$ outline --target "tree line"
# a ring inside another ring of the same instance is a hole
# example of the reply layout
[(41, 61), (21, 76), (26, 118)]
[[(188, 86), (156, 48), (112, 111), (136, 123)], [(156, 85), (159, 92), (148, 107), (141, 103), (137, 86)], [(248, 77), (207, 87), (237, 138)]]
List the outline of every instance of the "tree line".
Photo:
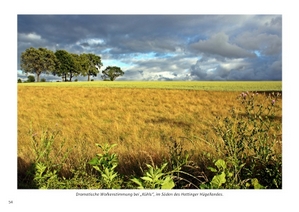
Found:
[[(80, 75), (89, 78), (86, 80), (90, 81), (90, 76), (97, 76), (98, 73), (100, 73), (100, 69), (103, 65), (101, 61), (101, 57), (91, 53), (87, 53), (77, 54), (68, 52), (65, 50), (57, 50), (54, 54), (54, 52), (48, 49), (44, 48), (35, 48), (31, 47), (24, 51), (21, 55), (21, 69), (25, 74), (30, 73), (35, 74), (38, 82), (40, 81), (40, 73), (52, 74), (56, 76), (62, 77), (62, 81), (72, 81), (72, 78)], [(108, 81), (114, 81), (118, 77), (123, 75), (124, 73), (119, 67), (115, 66), (109, 66), (103, 71), (101, 76), (103, 80)]]

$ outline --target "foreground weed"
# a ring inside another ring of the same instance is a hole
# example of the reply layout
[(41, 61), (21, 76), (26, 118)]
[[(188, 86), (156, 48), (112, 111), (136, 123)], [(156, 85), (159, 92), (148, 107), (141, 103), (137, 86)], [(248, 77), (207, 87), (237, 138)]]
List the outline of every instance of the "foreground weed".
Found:
[(252, 187), (255, 189), (260, 189), (264, 188), (261, 184), (260, 186), (258, 179), (254, 178), (252, 179), (248, 179), (241, 182), (236, 182), (234, 178), (234, 173), (230, 172), (225, 161), (221, 159), (218, 159), (215, 163), (216, 168), (212, 167), (208, 167), (208, 169), (214, 173), (216, 173), (210, 182), (201, 184), (200, 187), (202, 189), (229, 189), (248, 188)]
[(136, 178), (130, 180), (137, 184), (139, 189), (172, 189), (175, 185), (173, 178), (172, 172), (164, 172), (164, 170), (167, 166), (167, 163), (163, 163), (161, 167), (155, 166), (149, 165), (151, 164), (146, 164), (146, 165), (148, 169), (140, 179)]
[(66, 147), (65, 144), (65, 140), (59, 143), (55, 143), (55, 141), (60, 133), (60, 131), (56, 129), (43, 129), (41, 133), (40, 134), (36, 132), (33, 131), (32, 126), (29, 131), (29, 133), (31, 136), (31, 144), (33, 153), (35, 158), (34, 159), (34, 163), (41, 162), (45, 164), (45, 165), (50, 167), (54, 167), (57, 169), (61, 169), (64, 163), (72, 150), (72, 148)]
[[(175, 170), (178, 168), (180, 169), (185, 165), (187, 165), (190, 157), (190, 153), (183, 148), (183, 141), (187, 139), (187, 138), (182, 137), (178, 138), (182, 140), (175, 139), (172, 137), (170, 137), (170, 139), (168, 143), (166, 143), (166, 146), (168, 150), (168, 152), (170, 156), (170, 164), (172, 169)], [(189, 139), (188, 139), (188, 140), (192, 141)]]
[[(227, 164), (227, 168), (232, 176), (230, 184), (240, 188), (244, 186), (244, 182), (251, 180), (256, 183), (255, 177), (260, 182), (270, 188), (281, 188), (281, 160), (280, 153), (275, 152), (275, 147), (279, 141), (279, 132), (281, 129), (281, 121), (277, 120), (276, 112), (280, 109), (275, 106), (281, 95), (272, 93), (267, 96), (261, 96), (257, 93), (242, 92), (238, 99), (243, 107), (240, 111), (233, 107), (230, 111), (231, 116), (223, 119), (219, 118), (217, 120), (217, 124), (213, 126), (216, 133), (221, 139), (223, 146), (217, 146), (219, 156), (225, 158)], [(224, 176), (224, 172), (221, 172), (221, 176)], [(261, 98), (263, 98), (264, 102), (261, 102)], [(256, 101), (259, 97), (260, 101)]]
[(59, 179), (58, 175), (57, 174), (57, 170), (50, 170), (46, 165), (41, 162), (37, 162), (35, 165), (35, 172), (34, 181), (39, 189), (49, 189), (60, 188), (63, 184)]
[[(195, 147), (193, 140), (189, 138), (184, 137), (180, 137), (176, 139), (170, 136), (170, 140), (164, 141), (164, 143), (167, 148), (170, 159), (169, 157), (170, 170), (172, 170), (173, 178), (175, 184), (175, 188), (198, 188), (197, 184), (202, 182), (202, 179), (206, 177), (202, 172), (199, 172), (200, 168), (192, 161), (189, 159), (195, 154), (193, 149), (187, 151), (185, 147), (190, 145), (190, 143)], [(199, 174), (198, 176), (194, 174), (196, 173)]]
[(121, 180), (119, 175), (115, 170), (115, 169), (118, 165), (118, 159), (117, 154), (113, 153), (109, 153), (111, 149), (116, 146), (116, 144), (112, 144), (112, 145), (106, 143), (106, 144), (102, 145), (100, 144), (96, 144), (96, 146), (100, 147), (103, 153), (97, 154), (93, 159), (89, 161), (89, 164), (93, 166), (93, 168), (99, 172), (101, 176), (100, 182), (104, 185), (104, 187), (109, 189), (113, 188), (114, 189), (119, 189), (121, 186)]
[[(32, 150), (34, 154), (34, 161), (32, 164), (31, 173), (28, 173), (33, 176), (33, 181), (36, 188), (47, 189), (60, 188), (64, 184), (60, 180), (58, 174), (61, 170), (63, 165), (69, 154), (70, 150), (71, 149), (67, 149), (63, 154), (64, 145), (63, 141), (56, 149), (54, 146), (54, 142), (59, 133), (59, 131), (51, 129), (46, 129), (42, 131), (40, 135), (35, 132), (34, 134), (32, 126), (29, 131), (31, 138)], [(53, 157), (54, 154), (57, 157)]]

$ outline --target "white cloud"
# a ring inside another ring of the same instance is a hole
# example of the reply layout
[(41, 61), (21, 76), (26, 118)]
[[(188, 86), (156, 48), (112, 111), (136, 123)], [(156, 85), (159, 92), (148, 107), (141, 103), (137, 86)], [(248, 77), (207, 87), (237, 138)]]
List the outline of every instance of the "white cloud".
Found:
[(42, 40), (42, 37), (39, 35), (35, 33), (18, 33), (19, 42), (20, 41), (35, 42), (37, 42)]
[(103, 39), (97, 38), (91, 38), (87, 39), (81, 39), (81, 40), (76, 42), (77, 45), (88, 46), (94, 46), (101, 45), (105, 44), (105, 41)]

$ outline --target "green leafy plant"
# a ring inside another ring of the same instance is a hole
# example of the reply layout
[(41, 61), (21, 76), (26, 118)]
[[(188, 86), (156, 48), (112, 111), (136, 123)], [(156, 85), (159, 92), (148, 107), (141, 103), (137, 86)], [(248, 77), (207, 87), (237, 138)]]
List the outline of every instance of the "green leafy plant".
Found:
[(97, 189), (98, 187), (98, 180), (97, 176), (94, 175), (82, 170), (73, 169), (72, 171), (71, 169), (72, 176), (68, 178), (63, 177), (61, 181), (64, 183), (59, 187), (62, 189)]
[(57, 170), (55, 170), (51, 171), (46, 165), (40, 162), (39, 162), (35, 164), (35, 172), (34, 181), (39, 189), (51, 189), (60, 188), (60, 186), (64, 183), (62, 182), (61, 182), (57, 174)]
[(100, 144), (96, 144), (96, 146), (100, 147), (103, 153), (97, 154), (93, 159), (89, 161), (89, 164), (93, 166), (93, 168), (99, 172), (101, 176), (101, 182), (103, 183), (104, 187), (109, 189), (114, 188), (114, 189), (122, 187), (121, 186), (121, 180), (119, 175), (115, 169), (118, 165), (118, 158), (116, 154), (114, 153), (110, 153), (111, 149), (116, 146), (116, 144), (112, 144), (112, 145), (106, 143), (106, 144), (102, 145)]
[(167, 163), (163, 163), (161, 167), (155, 166), (149, 165), (151, 164), (146, 164), (146, 165), (148, 169), (140, 179), (136, 178), (130, 180), (137, 184), (139, 189), (172, 189), (175, 185), (174, 181), (173, 180), (172, 172), (163, 172), (166, 167), (167, 167)]
[(227, 170), (226, 164), (224, 160), (222, 160), (220, 159), (215, 162), (215, 166), (218, 168), (216, 169), (212, 167), (209, 167), (209, 168), (212, 172), (217, 173), (213, 178), (211, 182), (210, 183), (211, 188), (221, 188), (221, 187), (225, 182), (226, 184), (226, 177), (232, 177), (233, 174)]
[[(55, 139), (59, 133), (59, 131), (50, 129), (45, 129), (39, 134), (33, 131), (31, 126), (29, 132), (31, 136), (32, 150), (34, 154), (35, 158), (31, 168), (28, 174), (33, 176), (33, 181), (36, 188), (48, 189), (61, 188), (62, 183), (58, 174), (61, 170), (65, 160), (66, 160), (69, 153), (72, 149), (67, 149), (67, 151), (63, 153), (64, 143), (63, 141), (58, 147), (54, 147), (54, 143)], [(55, 158), (59, 158), (59, 161), (54, 161)], [(52, 156), (55, 155), (55, 157)]]
[(200, 187), (202, 189), (227, 189), (234, 188), (232, 189), (244, 188), (248, 188), (252, 187), (255, 189), (259, 189), (264, 188), (261, 184), (260, 186), (258, 179), (254, 178), (252, 179), (248, 179), (241, 182), (236, 182), (235, 178), (234, 173), (230, 172), (229, 168), (227, 167), (227, 163), (223, 160), (222, 159), (218, 159), (215, 163), (216, 168), (214, 167), (208, 167), (208, 169), (214, 173), (216, 173), (210, 182), (201, 184)]

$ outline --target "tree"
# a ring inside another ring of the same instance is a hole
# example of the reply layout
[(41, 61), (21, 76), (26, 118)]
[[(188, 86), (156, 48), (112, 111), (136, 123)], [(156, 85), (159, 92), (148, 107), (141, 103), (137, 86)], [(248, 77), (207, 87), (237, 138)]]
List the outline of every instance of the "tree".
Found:
[(67, 77), (70, 76), (70, 82), (73, 76), (73, 72), (75, 71), (75, 64), (74, 57), (69, 53), (65, 50), (57, 50), (55, 53), (56, 58), (59, 60), (59, 66), (55, 73), (53, 73), (54, 75), (57, 74), (57, 75), (62, 77), (62, 81), (67, 81)]
[(102, 72), (103, 75), (100, 77), (102, 77), (104, 81), (105, 80), (110, 79), (108, 80), (113, 81), (118, 77), (124, 75), (124, 73), (119, 67), (113, 66), (109, 66), (103, 71)]
[(22, 83), (22, 81), (19, 77), (18, 82), (18, 83)]
[(88, 53), (90, 54), (88, 54), (85, 53), (80, 55), (81, 60), (80, 60), (82, 67), (82, 72), (81, 72), (83, 76), (88, 76), (88, 81), (90, 81), (90, 76), (94, 76), (95, 78), (99, 72), (101, 66), (103, 65), (101, 61), (101, 57), (94, 54)]
[(83, 69), (81, 59), (79, 55), (74, 53), (71, 53), (71, 55), (73, 63), (72, 69), (70, 69), (70, 82), (72, 78), (72, 77), (77, 76), (80, 74), (82, 74)]
[(28, 78), (27, 82), (35, 82), (35, 77), (31, 75), (29, 75)]
[(55, 71), (57, 67), (58, 63), (58, 61), (55, 56), (55, 55), (52, 51), (45, 48), (40, 48), (36, 49), (32, 47), (29, 48), (24, 51), (26, 52), (22, 52), (21, 57), (21, 68), (23, 72), (28, 73), (36, 74), (37, 78), (37, 82), (39, 82), (39, 77), (41, 73), (45, 73), (48, 74)]

